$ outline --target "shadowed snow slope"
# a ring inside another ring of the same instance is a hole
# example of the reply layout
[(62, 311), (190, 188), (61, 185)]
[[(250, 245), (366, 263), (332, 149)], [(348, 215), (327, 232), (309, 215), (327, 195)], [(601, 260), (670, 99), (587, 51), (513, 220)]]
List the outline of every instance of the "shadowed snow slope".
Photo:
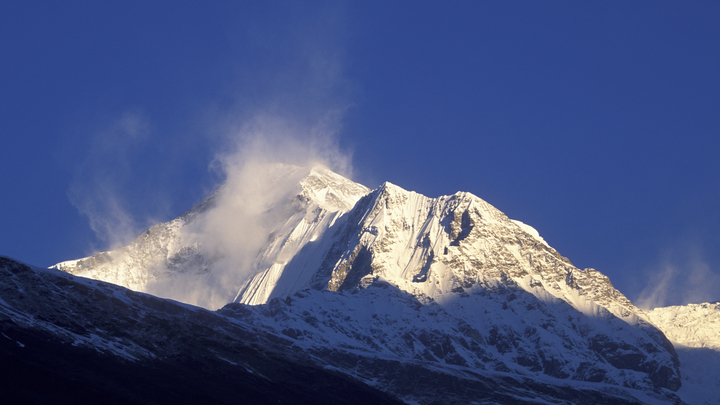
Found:
[[(258, 306), (231, 304), (216, 312), (136, 292), (114, 285), (45, 269), (34, 268), (0, 256), (0, 361), (0, 384), (5, 402), (46, 404), (107, 402), (148, 404), (215, 403), (371, 404), (400, 403), (400, 399), (411, 404), (541, 404), (611, 404), (672, 403), (672, 394), (659, 390), (642, 390), (606, 384), (485, 370), (466, 366), (449, 367), (432, 360), (403, 360), (388, 354), (372, 354), (343, 345), (335, 327), (328, 331), (327, 340), (339, 344), (315, 348), (305, 342), (309, 332), (289, 329), (279, 332), (274, 328), (274, 319), (288, 314), (282, 305), (297, 305), (316, 312), (317, 319), (307, 312), (299, 323), (312, 322), (321, 330), (334, 322), (345, 323), (348, 334), (363, 321), (360, 333), (387, 322), (387, 316), (421, 315), (416, 322), (418, 336), (434, 351), (443, 351), (443, 346), (431, 346), (433, 336), (423, 337), (422, 325), (432, 325), (434, 316), (447, 317), (437, 305), (425, 304), (383, 282), (355, 292), (307, 291), (295, 297)], [(350, 296), (356, 305), (346, 310), (363, 312), (349, 321), (336, 312)], [(301, 304), (303, 297), (314, 298)]]
[(295, 352), (289, 339), (249, 327), (238, 321), (201, 308), (162, 299), (107, 283), (74, 276), (53, 270), (34, 268), (0, 255), (0, 388), (3, 403), (10, 404), (220, 404), (402, 404), (396, 398), (340, 373), (316, 366)]

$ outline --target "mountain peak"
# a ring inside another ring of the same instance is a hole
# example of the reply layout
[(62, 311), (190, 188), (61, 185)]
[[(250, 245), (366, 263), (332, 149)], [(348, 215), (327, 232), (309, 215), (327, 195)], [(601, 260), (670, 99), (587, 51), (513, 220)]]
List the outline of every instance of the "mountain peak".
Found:
[(360, 197), (370, 192), (368, 188), (352, 181), (332, 171), (324, 166), (318, 165), (310, 168), (308, 173), (300, 182), (304, 195), (317, 203), (322, 207), (330, 210), (341, 211), (349, 211), (354, 205)]

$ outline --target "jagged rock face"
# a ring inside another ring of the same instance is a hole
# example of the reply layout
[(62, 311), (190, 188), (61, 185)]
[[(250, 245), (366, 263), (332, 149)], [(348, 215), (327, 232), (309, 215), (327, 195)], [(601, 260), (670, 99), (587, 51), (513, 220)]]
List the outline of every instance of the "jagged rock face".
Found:
[[(408, 360), (427, 361), (443, 365), (599, 382), (635, 387), (661, 387), (676, 390), (680, 385), (676, 352), (665, 337), (643, 318), (642, 312), (613, 287), (607, 277), (592, 269), (581, 271), (547, 245), (531, 228), (511, 220), (487, 203), (468, 193), (432, 199), (387, 184), (363, 199), (316, 242), (305, 247), (286, 267), (278, 283), (294, 280), (296, 292), (305, 288), (341, 292), (331, 296), (303, 293), (286, 300), (274, 301), (269, 309), (258, 309), (256, 323), (272, 317), (278, 330), (316, 347), (329, 345)], [(376, 284), (383, 286), (381, 290), (366, 287)], [(310, 277), (306, 269), (319, 269)], [(309, 267), (305, 260), (316, 260)], [(373, 308), (360, 311), (352, 308)]]

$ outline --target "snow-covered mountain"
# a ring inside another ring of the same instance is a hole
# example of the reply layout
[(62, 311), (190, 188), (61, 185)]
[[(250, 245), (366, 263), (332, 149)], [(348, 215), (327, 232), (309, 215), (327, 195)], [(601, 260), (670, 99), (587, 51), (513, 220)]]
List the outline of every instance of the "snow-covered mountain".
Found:
[(673, 306), (654, 309), (648, 312), (649, 319), (672, 341), (680, 360), (682, 380), (682, 386), (678, 393), (687, 403), (709, 405), (720, 405), (720, 302), (714, 303), (690, 304), (683, 306)]
[[(306, 245), (287, 265), (277, 284), (282, 286), (283, 295), (297, 291), (296, 295), (263, 306), (239, 309), (244, 314), (251, 313), (254, 324), (269, 326), (296, 339), (308, 348), (326, 353), (326, 358), (343, 358), (337, 352), (350, 352), (408, 361), (427, 361), (451, 374), (459, 368), (504, 372), (561, 379), (602, 382), (614, 385), (648, 389), (661, 388), (677, 389), (680, 383), (675, 352), (663, 334), (648, 322), (644, 314), (611, 285), (607, 278), (593, 269), (579, 270), (545, 243), (531, 227), (511, 220), (487, 203), (467, 192), (431, 199), (387, 183), (364, 198), (319, 239)], [(391, 391), (397, 390), (391, 377), (383, 380), (373, 370), (363, 374), (366, 379)], [(238, 301), (254, 299), (241, 293)], [(356, 375), (363, 375), (362, 369), (355, 369)], [(349, 364), (333, 364), (340, 369)]]
[[(517, 397), (520, 402), (536, 397), (544, 401), (598, 402), (565, 397), (557, 390), (590, 392), (614, 398), (611, 402), (669, 403), (679, 401), (673, 392), (681, 386), (678, 358), (672, 345), (643, 312), (612, 286), (609, 279), (593, 269), (579, 270), (547, 244), (532, 227), (510, 219), (488, 203), (469, 193), (429, 198), (387, 183), (373, 191), (322, 168), (308, 169), (278, 165), (270, 170), (288, 187), (254, 211), (263, 221), (262, 231), (253, 237), (260, 242), (248, 263), (233, 273), (232, 250), (212, 249), (214, 241), (207, 226), (220, 223), (248, 201), (230, 201), (238, 195), (223, 188), (189, 212), (169, 223), (156, 225), (129, 246), (76, 261), (60, 263), (54, 268), (152, 293), (155, 286), (173, 283), (180, 295), (163, 295), (212, 308), (219, 298), (231, 303), (217, 312), (224, 317), (288, 340), (314, 363), (341, 372), (410, 403), (431, 403), (441, 397), (445, 403), (465, 403), (488, 392), (477, 387), (499, 383), (498, 392)], [(236, 273), (240, 276), (221, 279), (222, 283), (210, 283), (214, 276)], [(438, 381), (452, 382), (452, 391)]]

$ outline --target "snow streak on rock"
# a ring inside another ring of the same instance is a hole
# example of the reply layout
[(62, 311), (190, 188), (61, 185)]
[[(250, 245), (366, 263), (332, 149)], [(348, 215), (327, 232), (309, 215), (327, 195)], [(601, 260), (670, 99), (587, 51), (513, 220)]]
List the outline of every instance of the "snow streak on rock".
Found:
[(342, 177), (324, 168), (315, 168), (300, 182), (301, 192), (295, 196), (295, 203), (299, 207), (289, 219), (270, 234), (267, 245), (259, 254), (255, 266), (256, 270), (253, 277), (244, 282), (236, 296), (235, 301), (252, 305), (264, 303), (271, 297), (282, 296), (295, 292), (298, 285), (303, 285), (306, 278), (313, 274), (314, 265), (319, 264), (311, 258), (302, 271), (294, 271), (289, 281), (284, 271), (286, 266), (307, 244), (315, 242), (346, 212), (350, 210), (361, 197), (370, 192), (367, 188)]

